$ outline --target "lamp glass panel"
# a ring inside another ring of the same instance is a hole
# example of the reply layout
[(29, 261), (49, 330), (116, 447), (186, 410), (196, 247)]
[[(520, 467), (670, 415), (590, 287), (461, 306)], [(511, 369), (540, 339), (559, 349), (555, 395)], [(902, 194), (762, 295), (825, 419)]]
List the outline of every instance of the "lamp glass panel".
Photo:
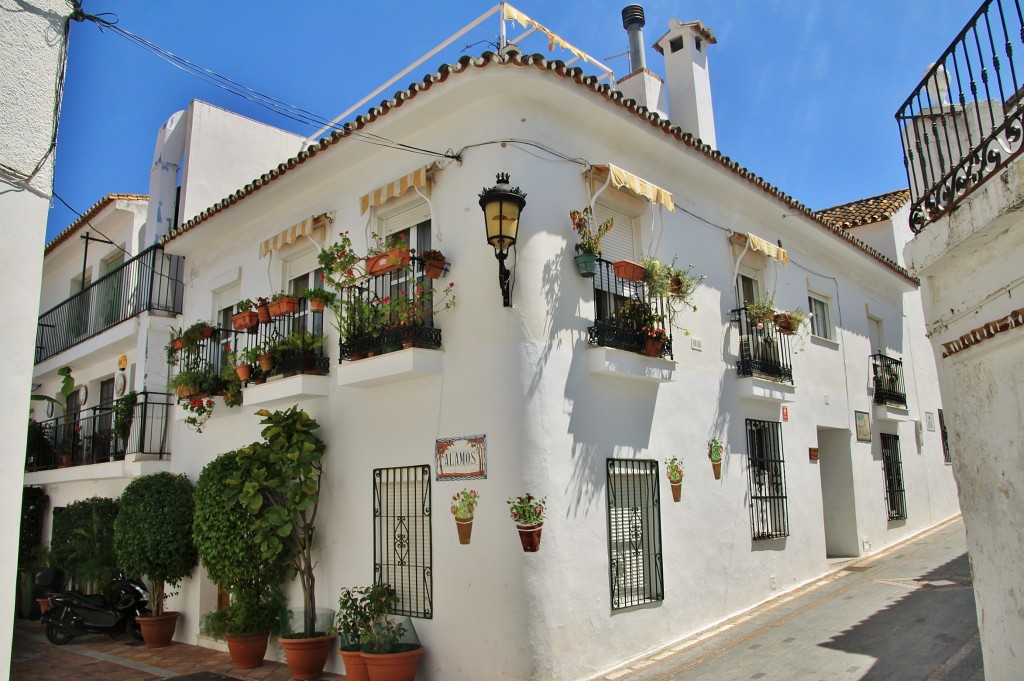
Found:
[(485, 216), (488, 242), (499, 251), (505, 251), (515, 242), (518, 228), (519, 207), (516, 203), (497, 200), (485, 205)]

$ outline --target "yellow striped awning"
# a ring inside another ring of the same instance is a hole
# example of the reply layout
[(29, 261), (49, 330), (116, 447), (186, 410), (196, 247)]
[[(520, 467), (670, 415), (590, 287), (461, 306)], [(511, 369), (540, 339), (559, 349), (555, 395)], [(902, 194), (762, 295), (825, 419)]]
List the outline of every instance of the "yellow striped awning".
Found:
[(749, 246), (750, 250), (761, 253), (780, 262), (784, 265), (787, 265), (789, 261), (788, 254), (786, 250), (759, 237), (749, 232), (744, 235), (740, 234), (736, 235), (741, 238), (745, 237)]
[(612, 164), (606, 164), (592, 167), (592, 172), (602, 177), (610, 177), (611, 184), (618, 188), (625, 188), (637, 195), (644, 198), (653, 203), (662, 205), (667, 208), (670, 212), (674, 211), (673, 195), (668, 191)]
[(437, 167), (435, 162), (426, 166), (418, 168), (406, 175), (390, 182), (360, 197), (360, 206), (361, 214), (365, 214), (371, 207), (379, 207), (392, 198), (400, 197), (413, 187), (420, 189), (425, 194), (429, 195), (428, 182), (428, 173)]
[(325, 213), (304, 219), (261, 243), (260, 250), (260, 258), (264, 258), (270, 253), (296, 241), (304, 236), (317, 236), (322, 243), (326, 238), (328, 227), (334, 221), (329, 214)]

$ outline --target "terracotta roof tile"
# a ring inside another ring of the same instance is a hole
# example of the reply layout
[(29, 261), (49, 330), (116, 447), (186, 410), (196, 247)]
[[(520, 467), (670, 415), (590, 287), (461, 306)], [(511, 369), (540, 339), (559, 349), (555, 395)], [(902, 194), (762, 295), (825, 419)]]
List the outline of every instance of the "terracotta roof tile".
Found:
[(878, 222), (891, 218), (898, 210), (910, 200), (910, 193), (907, 188), (821, 210), (816, 215), (822, 221), (834, 224), (845, 229)]
[(91, 220), (95, 217), (108, 205), (118, 200), (148, 200), (148, 195), (112, 193), (105, 196), (87, 210), (75, 221), (52, 239), (46, 246), (44, 250), (44, 255), (48, 255), (58, 246), (69, 239)]
[(639, 119), (658, 129), (684, 147), (688, 147), (734, 173), (784, 204), (788, 210), (801, 213), (838, 237), (864, 252), (916, 285), (918, 280), (889, 258), (858, 240), (844, 229), (822, 219), (807, 207), (768, 182), (667, 120), (590, 75), (585, 75), (580, 67), (570, 67), (558, 60), (548, 60), (541, 54), (526, 55), (510, 51), (503, 55), (487, 52), (477, 58), (464, 56), (455, 63), (442, 65), (436, 73), (430, 74), (404, 91), (397, 92), (392, 99), (383, 101), (339, 130), (311, 145), (290, 160), (282, 163), (207, 209), (161, 238), (160, 243), (165, 244), (200, 225), (323, 151), (362, 130), (378, 118), (399, 107), (406, 101), (444, 81), (473, 67), (481, 69), (496, 66), (533, 67), (542, 72), (569, 80), (635, 115)]

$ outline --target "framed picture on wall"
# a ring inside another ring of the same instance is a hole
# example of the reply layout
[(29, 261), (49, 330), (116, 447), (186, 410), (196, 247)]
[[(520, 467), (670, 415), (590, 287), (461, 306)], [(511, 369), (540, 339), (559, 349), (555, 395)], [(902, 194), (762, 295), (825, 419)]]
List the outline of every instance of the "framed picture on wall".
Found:
[(869, 416), (868, 412), (859, 411), (855, 411), (855, 419), (856, 437), (858, 442), (871, 442), (871, 429)]

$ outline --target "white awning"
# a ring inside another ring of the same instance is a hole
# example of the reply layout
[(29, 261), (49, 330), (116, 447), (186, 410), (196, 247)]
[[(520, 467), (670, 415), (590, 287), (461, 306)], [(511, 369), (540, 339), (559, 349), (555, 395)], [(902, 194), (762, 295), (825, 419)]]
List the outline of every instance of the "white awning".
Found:
[(645, 198), (653, 204), (660, 204), (667, 208), (670, 212), (674, 211), (673, 195), (668, 191), (612, 164), (606, 164), (598, 166), (594, 166), (590, 169), (598, 176), (610, 178), (611, 184), (617, 188), (625, 188), (638, 196)]
[(296, 241), (303, 236), (317, 236), (321, 242), (326, 241), (327, 229), (333, 221), (332, 217), (326, 213), (307, 218), (284, 230), (278, 234), (262, 242), (260, 248), (260, 258), (264, 258), (270, 253)]
[(745, 238), (750, 250), (761, 253), (768, 257), (775, 259), (784, 265), (787, 265), (789, 261), (788, 254), (786, 250), (759, 237), (749, 232), (745, 234), (738, 233), (733, 236), (741, 243)]
[(390, 182), (360, 197), (360, 206), (361, 214), (365, 214), (371, 207), (379, 207), (392, 198), (400, 197), (413, 187), (420, 189), (424, 194), (429, 195), (428, 174), (438, 166), (434, 163), (418, 168), (406, 175)]

